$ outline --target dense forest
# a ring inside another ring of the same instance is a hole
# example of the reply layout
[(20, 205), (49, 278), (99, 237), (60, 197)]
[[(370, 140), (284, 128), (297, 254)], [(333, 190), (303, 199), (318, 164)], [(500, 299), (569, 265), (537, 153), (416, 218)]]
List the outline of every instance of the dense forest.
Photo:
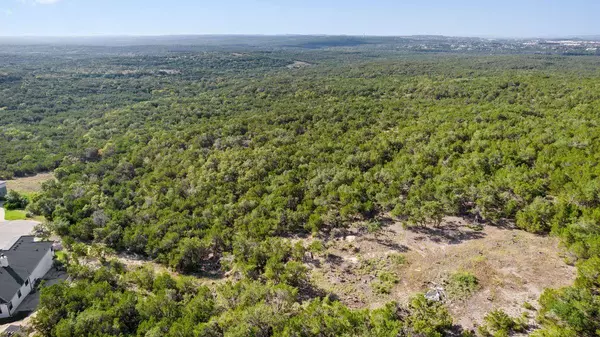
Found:
[[(572, 287), (546, 290), (539, 300), (536, 336), (600, 336), (600, 138), (598, 114), (600, 107), (600, 58), (529, 55), (394, 54), (352, 50), (346, 45), (316, 50), (168, 52), (163, 55), (81, 51), (70, 59), (3, 53), (0, 71), (0, 179), (54, 170), (56, 180), (47, 182), (27, 209), (48, 219), (48, 228), (60, 236), (73, 255), (65, 264), (73, 282), (44, 288), (35, 327), (43, 336), (415, 336), (474, 335), (455, 325), (444, 306), (417, 294), (407, 303), (391, 303), (379, 309), (354, 310), (314, 288), (307, 277), (306, 258), (321, 251), (319, 245), (292, 244), (291, 237), (309, 237), (325, 241), (362, 220), (382, 226), (381, 219), (389, 216), (409, 226), (437, 226), (444, 216), (460, 216), (491, 226), (512, 226), (533, 233), (560, 237), (579, 273)], [(92, 255), (82, 244), (110, 252), (124, 252), (148, 258), (176, 272), (176, 276), (143, 267), (132, 269), (102, 255), (97, 265), (80, 262)], [(520, 329), (515, 319), (494, 311), (478, 334), (503, 336)], [(215, 277), (216, 281), (207, 283), (196, 277)]]

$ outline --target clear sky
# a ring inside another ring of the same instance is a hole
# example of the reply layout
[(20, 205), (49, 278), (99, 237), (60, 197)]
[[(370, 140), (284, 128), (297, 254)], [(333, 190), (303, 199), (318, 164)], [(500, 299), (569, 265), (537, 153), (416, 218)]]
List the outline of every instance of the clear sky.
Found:
[(336, 34), (359, 35), (405, 35), (426, 34), (464, 36), (524, 37), (548, 37), (578, 35), (600, 35), (600, 0), (297, 0), (293, 1), (281, 0), (0, 0), (0, 36), (23, 36), (152, 35), (190, 34)]

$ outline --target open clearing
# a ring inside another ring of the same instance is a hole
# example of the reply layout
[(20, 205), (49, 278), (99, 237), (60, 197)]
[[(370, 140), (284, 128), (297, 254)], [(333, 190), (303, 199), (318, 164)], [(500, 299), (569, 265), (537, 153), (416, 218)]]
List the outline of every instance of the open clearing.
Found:
[(362, 234), (354, 229), (351, 234), (329, 242), (327, 252), (312, 264), (312, 281), (319, 287), (333, 294), (350, 307), (359, 308), (376, 308), (390, 301), (405, 303), (414, 293), (427, 291), (436, 286), (443, 286), (445, 280), (454, 272), (466, 271), (475, 275), (479, 282), (479, 289), (473, 294), (464, 298), (447, 299), (446, 303), (455, 320), (455, 324), (460, 324), (466, 328), (473, 328), (481, 323), (485, 314), (495, 309), (502, 309), (515, 316), (525, 312), (523, 305), (526, 301), (537, 307), (537, 300), (543, 289), (571, 285), (577, 272), (574, 267), (567, 265), (559, 255), (560, 249), (558, 239), (546, 236), (539, 236), (515, 229), (485, 226), (480, 230), (471, 229), (463, 218), (447, 217), (439, 228), (423, 227), (404, 229), (400, 223), (392, 222), (377, 234)]
[(312, 66), (312, 64), (307, 62), (301, 61), (295, 61), (291, 64), (287, 65), (287, 68), (292, 69), (296, 69), (301, 68), (308, 67)]
[(53, 173), (43, 173), (33, 176), (18, 178), (11, 180), (7, 180), (7, 188), (10, 190), (14, 190), (20, 193), (28, 194), (33, 193), (40, 192), (42, 183), (49, 180), (54, 179)]

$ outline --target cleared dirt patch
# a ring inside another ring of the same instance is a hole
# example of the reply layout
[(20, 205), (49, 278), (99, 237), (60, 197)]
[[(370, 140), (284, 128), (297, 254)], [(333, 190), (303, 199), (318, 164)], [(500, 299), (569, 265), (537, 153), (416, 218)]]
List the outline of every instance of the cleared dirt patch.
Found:
[(376, 234), (360, 234), (358, 230), (345, 237), (330, 241), (328, 251), (313, 264), (312, 277), (314, 283), (321, 288), (338, 296), (341, 301), (354, 308), (378, 307), (390, 301), (405, 303), (414, 293), (427, 291), (435, 287), (444, 287), (444, 283), (454, 272), (468, 272), (476, 276), (479, 283), (478, 291), (465, 298), (446, 299), (446, 303), (457, 323), (469, 329), (481, 323), (484, 315), (495, 309), (502, 309), (515, 316), (525, 311), (523, 303), (528, 302), (537, 306), (537, 300), (544, 288), (571, 285), (575, 277), (575, 268), (566, 264), (560, 256), (559, 242), (556, 238), (534, 235), (515, 229), (486, 226), (477, 231), (462, 218), (447, 217), (440, 227), (404, 229), (400, 223), (392, 223)]
[(20, 193), (33, 193), (41, 191), (41, 187), (42, 183), (49, 180), (54, 179), (53, 173), (42, 173), (34, 176), (13, 179), (7, 181), (7, 188), (10, 190), (14, 190)]
[(295, 69), (307, 67), (312, 66), (312, 64), (307, 62), (299, 61), (294, 61), (294, 63), (287, 65), (287, 68), (291, 69)]

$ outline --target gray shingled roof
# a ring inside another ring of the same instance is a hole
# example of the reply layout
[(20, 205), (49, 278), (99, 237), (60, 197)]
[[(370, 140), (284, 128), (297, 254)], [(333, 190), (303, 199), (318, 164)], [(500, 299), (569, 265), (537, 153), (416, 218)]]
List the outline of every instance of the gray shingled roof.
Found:
[(9, 268), (0, 267), (0, 303), (7, 303), (11, 300), (45, 255), (52, 247), (53, 243), (49, 241), (35, 242), (35, 236), (21, 236), (9, 250), (0, 250), (0, 254), (4, 254), (8, 258)]

